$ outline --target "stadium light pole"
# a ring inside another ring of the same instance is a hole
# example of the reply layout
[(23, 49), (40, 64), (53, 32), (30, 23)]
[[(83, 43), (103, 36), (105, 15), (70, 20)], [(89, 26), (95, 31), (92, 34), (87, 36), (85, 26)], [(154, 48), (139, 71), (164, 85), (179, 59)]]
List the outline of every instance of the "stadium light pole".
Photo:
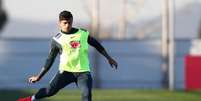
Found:
[(175, 59), (174, 46), (174, 13), (175, 7), (174, 0), (163, 0), (162, 5), (162, 72), (163, 76), (162, 83), (165, 88), (169, 88), (170, 91), (174, 90), (175, 82), (175, 76), (174, 69), (175, 71), (174, 64)]
[[(99, 12), (99, 0), (92, 0), (92, 27), (91, 25), (92, 29), (92, 34), (95, 38), (96, 37), (97, 40), (99, 40), (99, 15), (100, 17)], [(93, 61), (94, 59), (94, 67), (95, 67), (93, 71), (94, 72), (94, 76), (95, 80), (94, 85), (95, 88), (100, 88), (101, 82), (100, 77), (99, 62), (99, 56), (97, 52), (95, 50), (93, 55), (94, 57)]]
[(92, 16), (91, 14), (92, 20), (92, 26), (91, 24), (92, 30), (92, 35), (97, 38), (99, 38), (98, 32), (99, 30), (99, 0), (92, 0), (92, 14), (91, 12)]
[(168, 37), (169, 29), (168, 31), (169, 27), (168, 25), (169, 21), (169, 15), (168, 2), (167, 0), (163, 0), (162, 3), (162, 33), (161, 40), (162, 46), (161, 44), (162, 50), (162, 61), (161, 65), (162, 73), (162, 85), (164, 88), (168, 88), (168, 66), (169, 68), (168, 59)]
[(169, 90), (173, 91), (175, 88), (175, 45), (174, 34), (175, 32), (174, 33), (175, 28), (174, 30), (175, 24), (174, 22), (175, 18), (175, 1), (173, 0), (169, 0), (169, 47), (168, 45), (169, 49), (168, 47), (169, 51)]
[(119, 31), (118, 32), (117, 39), (119, 39), (119, 40), (123, 38), (123, 37), (126, 33), (127, 32), (126, 29), (127, 17), (126, 19), (127, 7), (127, 3), (128, 1), (127, 0), (123, 0), (122, 3), (122, 8), (121, 15), (122, 13), (119, 23)]

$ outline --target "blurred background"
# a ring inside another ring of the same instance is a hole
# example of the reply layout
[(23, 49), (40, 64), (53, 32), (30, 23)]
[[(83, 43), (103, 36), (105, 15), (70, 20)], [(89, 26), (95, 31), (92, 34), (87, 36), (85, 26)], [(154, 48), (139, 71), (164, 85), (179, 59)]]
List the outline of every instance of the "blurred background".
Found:
[[(177, 89), (181, 90), (185, 89), (185, 64), (184, 57), (190, 53), (192, 42), (200, 38), (201, 18), (201, 0), (1, 0), (0, 3), (0, 56), (0, 89), (12, 89), (39, 88), (47, 85), (50, 80), (57, 71), (58, 67), (59, 59), (56, 60), (50, 71), (39, 83), (33, 85), (27, 84), (27, 78), (32, 75), (38, 73), (45, 62), (50, 48), (50, 38), (59, 32), (58, 23), (58, 15), (63, 10), (68, 10), (72, 12), (74, 16), (74, 26), (88, 29), (94, 37), (98, 39), (106, 49), (110, 55), (118, 61), (119, 68), (116, 72), (112, 70), (104, 57), (99, 54), (91, 46), (89, 51), (91, 63), (91, 67), (94, 79), (94, 88), (112, 88), (117, 89), (121, 88), (154, 89), (159, 89), (164, 88)], [(73, 88), (75, 85), (66, 87)]]

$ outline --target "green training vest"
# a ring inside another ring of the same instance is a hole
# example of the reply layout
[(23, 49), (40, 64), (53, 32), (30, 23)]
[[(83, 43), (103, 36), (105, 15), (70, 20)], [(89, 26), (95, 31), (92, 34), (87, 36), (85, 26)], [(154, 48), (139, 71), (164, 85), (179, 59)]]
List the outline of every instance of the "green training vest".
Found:
[(53, 38), (61, 45), (62, 49), (62, 53), (60, 55), (60, 62), (59, 69), (60, 71), (77, 72), (83, 72), (90, 71), (88, 55), (88, 38), (89, 32), (81, 29), (79, 29), (76, 33), (67, 35), (68, 34), (65, 34), (61, 33), (61, 36), (58, 38)]

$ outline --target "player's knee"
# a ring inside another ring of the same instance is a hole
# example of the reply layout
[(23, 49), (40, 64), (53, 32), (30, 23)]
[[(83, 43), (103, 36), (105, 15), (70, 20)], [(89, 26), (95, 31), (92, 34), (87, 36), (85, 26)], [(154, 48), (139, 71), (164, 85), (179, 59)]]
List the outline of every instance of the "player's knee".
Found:
[(87, 90), (83, 92), (82, 93), (82, 98), (91, 98), (91, 94), (92, 96), (91, 91)]

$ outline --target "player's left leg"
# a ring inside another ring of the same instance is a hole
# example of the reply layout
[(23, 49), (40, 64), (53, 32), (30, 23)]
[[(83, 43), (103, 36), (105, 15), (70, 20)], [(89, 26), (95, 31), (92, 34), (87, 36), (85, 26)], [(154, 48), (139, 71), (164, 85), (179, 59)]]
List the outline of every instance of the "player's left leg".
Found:
[(81, 91), (81, 94), (82, 98), (81, 96), (82, 101), (92, 101), (92, 78), (90, 72), (83, 72), (85, 73), (80, 73), (77, 78), (77, 84)]
[(73, 82), (75, 82), (76, 79), (74, 75), (72, 74), (74, 73), (66, 72), (58, 72), (54, 78), (53, 78), (48, 86), (49, 87), (39, 89), (37, 93), (32, 96), (31, 96), (24, 98), (19, 98), (18, 101), (33, 101), (38, 100), (43, 98), (52, 96), (56, 94), (59, 90), (63, 88), (67, 85)]
[(48, 86), (49, 87), (43, 88), (42, 88), (35, 94), (35, 98), (37, 99), (41, 99), (45, 97), (49, 97), (55, 95), (59, 90), (63, 88), (67, 85), (75, 81), (76, 78), (74, 77), (73, 73), (67, 72), (58, 72), (57, 74), (53, 79)]

